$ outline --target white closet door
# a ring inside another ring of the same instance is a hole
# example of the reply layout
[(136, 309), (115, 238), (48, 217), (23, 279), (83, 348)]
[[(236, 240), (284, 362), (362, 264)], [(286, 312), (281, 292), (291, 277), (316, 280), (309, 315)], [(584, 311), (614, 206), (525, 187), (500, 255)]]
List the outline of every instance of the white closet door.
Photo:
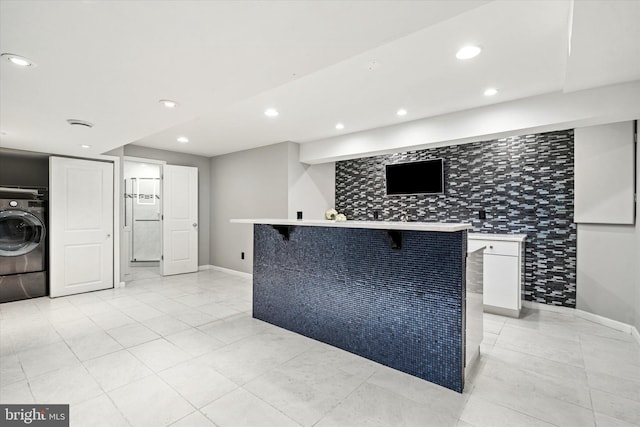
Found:
[(169, 275), (194, 272), (198, 271), (198, 168), (170, 165), (164, 165), (163, 170), (163, 190), (164, 202), (162, 275)]
[(109, 288), (113, 288), (113, 163), (57, 157), (51, 156), (50, 163), (49, 237), (50, 241), (50, 297), (55, 297)]

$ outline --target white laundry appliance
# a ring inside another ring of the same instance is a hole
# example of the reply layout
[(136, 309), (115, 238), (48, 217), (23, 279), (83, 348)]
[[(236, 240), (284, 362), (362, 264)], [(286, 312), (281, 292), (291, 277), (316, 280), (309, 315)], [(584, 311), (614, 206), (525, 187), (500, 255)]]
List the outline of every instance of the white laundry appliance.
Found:
[[(43, 296), (47, 294), (46, 249), (46, 200), (26, 196), (22, 194), (15, 194), (8, 198), (0, 198), (0, 303)], [(2, 197), (8, 196), (4, 192)]]

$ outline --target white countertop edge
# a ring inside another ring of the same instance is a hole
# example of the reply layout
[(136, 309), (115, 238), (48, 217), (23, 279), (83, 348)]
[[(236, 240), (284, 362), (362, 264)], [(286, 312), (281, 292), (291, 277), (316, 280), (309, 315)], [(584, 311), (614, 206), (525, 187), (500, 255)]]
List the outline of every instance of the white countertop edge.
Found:
[(501, 241), (524, 242), (528, 236), (524, 234), (495, 234), (473, 233), (468, 233), (468, 240), (478, 240)]
[(240, 224), (260, 224), (279, 225), (335, 227), (392, 230), (434, 231), (441, 232), (456, 232), (470, 229), (472, 225), (465, 223), (443, 223), (380, 221), (342, 221), (320, 220), (271, 219), (231, 219), (230, 222)]

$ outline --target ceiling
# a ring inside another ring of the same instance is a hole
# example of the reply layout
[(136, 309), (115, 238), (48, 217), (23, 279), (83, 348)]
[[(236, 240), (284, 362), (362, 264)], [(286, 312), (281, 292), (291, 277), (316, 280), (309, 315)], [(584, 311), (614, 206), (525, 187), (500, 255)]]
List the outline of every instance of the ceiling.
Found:
[[(0, 1), (0, 52), (22, 55), (33, 60), (37, 66), (21, 68), (2, 58), (0, 65), (0, 147), (67, 155), (96, 155), (130, 143), (162, 149), (211, 156), (287, 141), (304, 143), (339, 135), (543, 94), (575, 91), (640, 79), (640, 1), (532, 1), (196, 1)], [(467, 62), (455, 59), (456, 50), (467, 44), (481, 45), (483, 52)], [(95, 124), (93, 128), (70, 126), (66, 119), (81, 119)], [(179, 102), (177, 109), (165, 109), (158, 100), (169, 99)], [(266, 108), (276, 108), (280, 114), (273, 119), (263, 115)], [(489, 86), (500, 90), (493, 98), (482, 95)], [(395, 114), (400, 107), (409, 111), (403, 118)], [(189, 137), (186, 145), (176, 142), (178, 136)], [(339, 121), (345, 129), (334, 128)]]

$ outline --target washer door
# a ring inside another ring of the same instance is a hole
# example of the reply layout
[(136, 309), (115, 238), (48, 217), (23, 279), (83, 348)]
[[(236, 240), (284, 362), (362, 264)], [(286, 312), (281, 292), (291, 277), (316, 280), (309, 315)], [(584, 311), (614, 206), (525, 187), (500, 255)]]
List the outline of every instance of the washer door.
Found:
[(45, 239), (45, 227), (41, 220), (29, 212), (18, 210), (5, 210), (0, 212), (0, 256), (21, 256), (29, 253), (35, 249)]

